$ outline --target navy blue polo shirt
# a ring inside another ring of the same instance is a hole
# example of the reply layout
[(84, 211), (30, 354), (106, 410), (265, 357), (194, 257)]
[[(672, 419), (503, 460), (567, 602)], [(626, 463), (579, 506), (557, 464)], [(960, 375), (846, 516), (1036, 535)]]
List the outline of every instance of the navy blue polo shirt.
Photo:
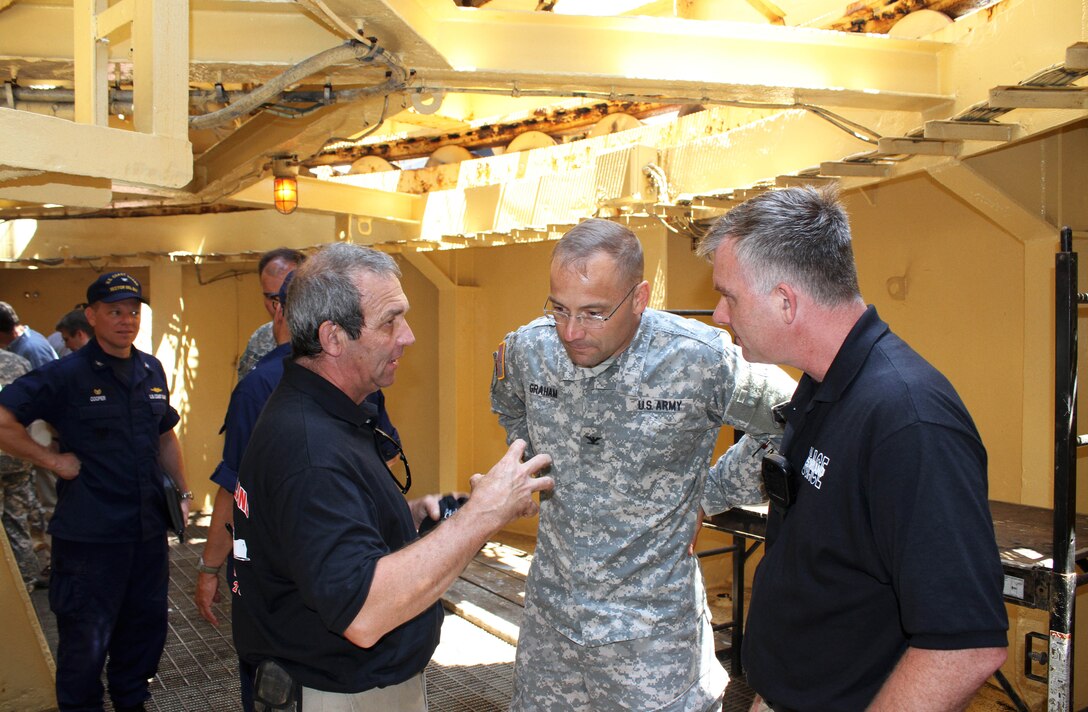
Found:
[(263, 356), (255, 367), (237, 384), (232, 394), (221, 432), (225, 434), (222, 458), (210, 479), (221, 487), (233, 493), (237, 484), (239, 467), (254, 426), (266, 402), (278, 383), (283, 373), (283, 360), (291, 354), (290, 342), (278, 346)]
[(883, 323), (871, 306), (852, 329), (821, 383), (805, 375), (786, 411), (787, 423), (782, 450), (800, 481), (797, 499), (785, 513), (772, 505), (765, 553), (755, 575), (743, 653), (748, 682), (765, 700), (789, 708), (824, 712), (865, 709), (908, 647), (943, 650), (1006, 646), (1008, 623), (1002, 597), (1003, 577), (988, 504), (986, 453), (972, 419), (950, 383)]
[[(291, 350), (290, 342), (280, 345), (262, 357), (257, 364), (238, 384), (232, 393), (225, 420), (220, 432), (225, 434), (222, 459), (209, 479), (233, 494), (238, 480), (238, 470), (254, 427), (263, 407), (282, 377), (284, 366), (284, 359), (290, 356)], [(399, 435), (386, 413), (383, 393), (379, 390), (367, 396), (365, 402), (374, 404), (378, 410), (377, 427), (399, 442)], [(383, 456), (387, 461), (396, 455), (396, 450), (384, 439), (381, 443)]]
[(288, 360), (280, 383), (270, 397), (254, 429), (240, 469), (234, 509), (235, 567), (238, 585), (233, 589), (233, 630), (238, 656), (252, 665), (269, 658), (278, 660), (303, 686), (339, 693), (353, 693), (400, 683), (424, 670), (438, 643), (443, 613), (438, 602), (383, 636), (373, 647), (361, 649), (343, 636), (367, 598), (378, 560), (419, 538), (406, 500), (386, 467), (375, 439), (376, 408), (370, 403), (356, 404), (329, 380)]
[(141, 541), (166, 534), (167, 522), (163, 483), (164, 473), (158, 461), (160, 436), (178, 424), (179, 414), (169, 405), (169, 392), (162, 364), (153, 356), (132, 348), (132, 378), (130, 386), (117, 379), (108, 357), (95, 340), (65, 358), (47, 363), (0, 390), (0, 402), (23, 426), (41, 418), (57, 429), (61, 452), (71, 452), (81, 460), (80, 474), (72, 480), (57, 479), (58, 502), (48, 530), (54, 537), (76, 541), (117, 543)]

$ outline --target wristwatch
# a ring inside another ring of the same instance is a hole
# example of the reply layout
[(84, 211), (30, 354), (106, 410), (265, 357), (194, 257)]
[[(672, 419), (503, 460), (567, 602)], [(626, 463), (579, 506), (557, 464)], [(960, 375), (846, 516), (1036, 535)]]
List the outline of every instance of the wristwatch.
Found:
[(193, 492), (189, 490), (180, 493), (180, 500), (193, 500), (194, 496)]
[(198, 573), (217, 575), (222, 567), (222, 564), (218, 566), (208, 566), (205, 562), (201, 554), (197, 568)]

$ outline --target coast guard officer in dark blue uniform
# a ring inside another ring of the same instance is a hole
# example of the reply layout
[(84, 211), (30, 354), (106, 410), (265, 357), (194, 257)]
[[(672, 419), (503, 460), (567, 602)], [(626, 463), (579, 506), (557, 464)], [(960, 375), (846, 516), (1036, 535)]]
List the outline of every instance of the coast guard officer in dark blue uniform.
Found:
[[(86, 314), (96, 337), (77, 352), (35, 370), (0, 391), (0, 449), (58, 474), (58, 504), (48, 530), (53, 537), (49, 599), (59, 630), (56, 689), (60, 711), (103, 710), (102, 670), (108, 654), (107, 680), (115, 711), (143, 710), (149, 695), (148, 682), (156, 673), (167, 631), (168, 549), (166, 535), (168, 520), (162, 477), (168, 475), (183, 494), (183, 513), (187, 519), (189, 501), (179, 444), (173, 429), (180, 417), (171, 405), (164, 369), (157, 359), (132, 347), (140, 327), (141, 285), (128, 274), (117, 272), (102, 275), (88, 289)], [(59, 453), (40, 446), (28, 436), (24, 426), (37, 419), (48, 421), (59, 433)]]

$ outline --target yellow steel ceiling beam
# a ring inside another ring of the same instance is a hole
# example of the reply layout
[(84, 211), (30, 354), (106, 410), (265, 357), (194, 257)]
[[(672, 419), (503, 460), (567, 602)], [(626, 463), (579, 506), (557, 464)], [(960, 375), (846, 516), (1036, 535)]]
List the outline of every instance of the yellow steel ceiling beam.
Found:
[(106, 179), (44, 173), (40, 173), (24, 177), (0, 182), (0, 199), (30, 203), (54, 203), (72, 207), (91, 208), (101, 208), (107, 206), (112, 198), (112, 182)]
[(192, 154), (189, 140), (75, 123), (62, 119), (4, 108), (0, 108), (0, 135), (19, 138), (0, 142), (0, 165), (39, 170), (46, 166), (51, 171), (155, 186), (178, 187), (186, 185), (192, 178)]
[[(326, 0), (326, 5), (348, 24), (360, 23), (364, 35), (377, 37), (382, 46), (399, 55), (407, 65), (421, 70), (425, 79), (451, 86), (477, 86), (491, 82), (509, 90), (516, 80), (520, 88), (583, 89), (733, 99), (834, 102), (838, 105), (877, 106), (881, 95), (940, 97), (937, 56), (945, 44), (755, 24), (644, 17), (584, 17), (522, 12), (476, 11), (445, 2), (361, 0)], [(263, 81), (289, 66), (343, 40), (291, 3), (194, 4), (191, 14), (191, 77), (198, 81)], [(37, 64), (70, 61), (72, 52), (65, 30), (72, 22), (72, 8), (50, 5), (15, 5), (0, 18), (5, 42), (0, 58), (15, 61), (25, 76), (35, 77)], [(109, 46), (109, 62), (128, 63), (131, 40), (120, 37)], [(339, 66), (334, 74), (342, 81), (353, 69)], [(45, 26), (58, 28), (57, 33), (35, 31)], [(792, 90), (817, 93), (800, 98)]]
[[(186, 16), (190, 26), (185, 34), (190, 55), (190, 74), (197, 81), (263, 81), (282, 72), (284, 68), (344, 41), (307, 15), (294, 3), (244, 3), (195, 4)], [(71, 77), (73, 22), (73, 8), (58, 4), (16, 4), (0, 15), (0, 35), (5, 39), (0, 47), (3, 70), (14, 69), (24, 80), (49, 77), (59, 70)], [(99, 46), (111, 64), (123, 67), (131, 63), (134, 49), (131, 32), (123, 31)], [(170, 0), (163, 9), (171, 12), (185, 10), (181, 3)], [(139, 13), (147, 0), (141, 0), (135, 7)], [(41, 32), (42, 27), (50, 27), (50, 32)]]
[(392, 3), (381, 0), (325, 0), (325, 5), (339, 17), (351, 23), (361, 23), (363, 35), (377, 37), (382, 45), (402, 58), (407, 64), (427, 67), (446, 68), (450, 66), (442, 51), (438, 49), (433, 39), (442, 35), (444, 18), (442, 4), (428, 0), (398, 0)]
[[(422, 214), (425, 198), (421, 196), (373, 189), (314, 179), (299, 176), (298, 181), (299, 207), (307, 211), (330, 212), (351, 215), (379, 216), (383, 219), (409, 223), (418, 223)], [(272, 177), (268, 177), (233, 194), (230, 198), (231, 202), (248, 203), (271, 207), (273, 203)]]
[[(316, 153), (329, 137), (348, 134), (377, 120), (384, 104), (379, 97), (368, 101), (327, 107), (297, 118), (285, 118), (265, 112), (251, 118), (237, 130), (196, 159), (194, 181), (187, 189), (204, 199), (214, 200), (249, 184), (265, 173), (272, 154), (292, 154), (302, 159)], [(390, 101), (392, 111), (400, 106)]]
[[(421, 58), (409, 57), (408, 64), (419, 69), (423, 83), (434, 81), (452, 86), (493, 83), (525, 89), (535, 87), (657, 92), (665, 96), (755, 96), (763, 99), (776, 88), (829, 93), (843, 103), (868, 106), (881, 94), (940, 97), (939, 56), (946, 44), (942, 42), (907, 40), (755, 24), (644, 17), (582, 17), (551, 14), (471, 10), (448, 3), (431, 3), (425, 7), (429, 22), (413, 21), (410, 28), (443, 55), (453, 71), (426, 67)], [(355, 5), (351, 0), (341, 0), (341, 5)]]

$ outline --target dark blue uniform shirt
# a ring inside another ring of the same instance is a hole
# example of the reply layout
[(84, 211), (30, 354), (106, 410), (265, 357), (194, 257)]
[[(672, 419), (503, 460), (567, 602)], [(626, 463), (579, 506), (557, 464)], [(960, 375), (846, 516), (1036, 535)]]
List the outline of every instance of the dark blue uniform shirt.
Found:
[(83, 348), (62, 359), (49, 362), (0, 390), (0, 402), (23, 426), (41, 418), (58, 430), (61, 451), (74, 453), (82, 463), (77, 478), (57, 481), (58, 503), (48, 530), (53, 536), (74, 541), (119, 543), (140, 541), (165, 534), (167, 523), (163, 487), (164, 473), (158, 461), (160, 436), (175, 427), (180, 415), (169, 405), (169, 393), (163, 367), (155, 357), (132, 348), (133, 373), (130, 387), (116, 378), (108, 357), (94, 339)]

